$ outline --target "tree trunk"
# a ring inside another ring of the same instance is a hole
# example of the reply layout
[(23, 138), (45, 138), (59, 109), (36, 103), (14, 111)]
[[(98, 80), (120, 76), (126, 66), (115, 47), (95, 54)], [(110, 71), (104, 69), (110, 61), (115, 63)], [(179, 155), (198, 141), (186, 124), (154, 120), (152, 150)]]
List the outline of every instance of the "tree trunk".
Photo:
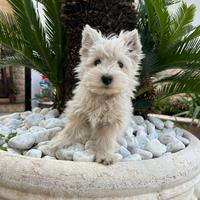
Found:
[(153, 87), (153, 83), (150, 75), (142, 73), (140, 76), (139, 83), (140, 81), (140, 87), (139, 85), (138, 90), (146, 88), (149, 90), (136, 97), (137, 98), (133, 100), (134, 112), (137, 115), (141, 115), (145, 118), (147, 118), (147, 114), (152, 112), (153, 110), (153, 105), (155, 94), (155, 88)]
[(66, 87), (66, 85), (65, 84), (61, 84), (57, 86), (56, 85), (56, 90), (54, 98), (54, 107), (59, 110), (60, 114), (61, 113), (64, 111), (65, 107), (65, 105), (66, 101), (70, 99), (72, 97), (70, 97), (66, 94), (70, 93)]

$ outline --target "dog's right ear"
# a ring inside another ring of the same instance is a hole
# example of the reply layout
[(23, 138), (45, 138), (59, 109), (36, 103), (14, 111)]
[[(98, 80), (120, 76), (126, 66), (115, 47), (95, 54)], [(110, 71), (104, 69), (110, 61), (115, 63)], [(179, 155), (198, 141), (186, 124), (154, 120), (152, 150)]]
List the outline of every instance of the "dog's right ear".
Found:
[(80, 55), (85, 56), (87, 56), (88, 52), (89, 49), (94, 45), (95, 41), (97, 41), (101, 35), (102, 34), (96, 31), (96, 30), (92, 28), (88, 25), (87, 24), (84, 28), (83, 32), (82, 33), (82, 46), (80, 50)]

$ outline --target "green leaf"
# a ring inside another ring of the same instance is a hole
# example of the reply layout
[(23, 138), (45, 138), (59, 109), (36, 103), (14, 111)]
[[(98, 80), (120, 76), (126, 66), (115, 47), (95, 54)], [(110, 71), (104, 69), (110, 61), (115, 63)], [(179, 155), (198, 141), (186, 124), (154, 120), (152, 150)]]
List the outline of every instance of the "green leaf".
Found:
[(2, 146), (0, 146), (0, 150), (5, 151), (7, 151), (7, 148)]
[(194, 4), (187, 6), (187, 4), (183, 2), (182, 3), (179, 7), (175, 15), (172, 16), (170, 24), (170, 34), (167, 43), (169, 44), (165, 47), (170, 49), (170, 45), (174, 45), (175, 42), (175, 44), (179, 41), (187, 34), (190, 29), (192, 21), (193, 21), (196, 8)]
[(13, 132), (11, 133), (6, 137), (5, 141), (7, 144), (9, 140), (17, 135), (17, 132)]
[(192, 118), (193, 118), (193, 121), (196, 119), (200, 112), (200, 106), (197, 106), (194, 111)]

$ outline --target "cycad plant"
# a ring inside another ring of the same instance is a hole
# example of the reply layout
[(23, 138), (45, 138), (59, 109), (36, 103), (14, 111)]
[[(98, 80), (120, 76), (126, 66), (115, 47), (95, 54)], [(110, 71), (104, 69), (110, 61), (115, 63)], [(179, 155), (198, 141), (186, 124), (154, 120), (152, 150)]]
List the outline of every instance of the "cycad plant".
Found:
[[(8, 0), (9, 3), (12, 9), (12, 14), (7, 14), (0, 11), (0, 44), (9, 49), (12, 49), (14, 53), (13, 55), (5, 58), (0, 61), (0, 68), (8, 65), (17, 66), (25, 66), (34, 69), (47, 76), (56, 90), (54, 98), (55, 107), (59, 108), (63, 107), (66, 99), (66, 78), (65, 76), (67, 67), (66, 56), (66, 36), (60, 18), (61, 1), (53, 0), (44, 1), (42, 0), (35, 1), (35, 6), (33, 0)], [(45, 20), (42, 21), (42, 17), (39, 12), (36, 5), (40, 2), (45, 14)], [(43, 21), (46, 21), (45, 25)]]
[[(138, 28), (140, 32), (143, 46), (143, 50), (146, 55), (142, 62), (142, 68), (140, 80), (141, 80), (141, 85), (137, 93), (137, 97), (134, 103), (137, 111), (141, 114), (146, 115), (153, 107), (154, 102), (172, 95), (184, 93), (200, 93), (200, 87), (198, 87), (200, 83), (200, 26), (193, 27), (192, 24), (196, 9), (194, 5), (188, 5), (183, 2), (171, 0), (139, 0), (139, 13)], [(175, 3), (180, 3), (176, 13), (170, 13), (167, 6)], [(169, 69), (176, 69), (178, 73), (161, 76), (159, 73)]]

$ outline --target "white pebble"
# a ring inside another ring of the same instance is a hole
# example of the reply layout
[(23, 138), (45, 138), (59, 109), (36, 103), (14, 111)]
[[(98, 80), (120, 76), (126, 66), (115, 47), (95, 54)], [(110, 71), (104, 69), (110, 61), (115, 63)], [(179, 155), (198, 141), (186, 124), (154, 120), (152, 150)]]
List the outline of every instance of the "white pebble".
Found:
[(41, 158), (51, 160), (56, 160), (56, 158), (52, 156), (45, 156)]
[(51, 116), (51, 115), (55, 118), (59, 116), (59, 111), (56, 109), (52, 109), (54, 110), (50, 110), (47, 114), (47, 115)]
[(118, 161), (121, 161), (123, 158), (123, 156), (119, 153), (115, 153), (116, 156)]
[(148, 136), (148, 138), (149, 140), (158, 139), (159, 137), (158, 131), (157, 131), (150, 133)]
[(76, 143), (71, 146), (67, 147), (68, 150), (79, 151), (83, 151), (85, 148), (86, 147), (82, 144), (80, 143)]
[(159, 157), (163, 155), (166, 151), (166, 146), (160, 143), (159, 140), (155, 139), (150, 141), (146, 144), (145, 148), (146, 150), (151, 152), (152, 153), (154, 157)]
[(177, 139), (181, 141), (184, 145), (188, 145), (190, 142), (188, 139), (183, 137), (179, 135), (177, 135)]
[(142, 130), (138, 130), (140, 131), (137, 131), (136, 136), (142, 135), (146, 137), (147, 137), (147, 135), (146, 131)]
[(6, 143), (1, 146), (4, 147), (8, 148), (8, 144)]
[(124, 137), (120, 137), (119, 139), (118, 137), (118, 143), (126, 148), (127, 148), (128, 145), (126, 139)]
[(46, 129), (42, 127), (38, 126), (33, 126), (28, 130), (31, 132), (44, 131), (46, 131)]
[(5, 135), (3, 136), (8, 136), (12, 131), (13, 130), (5, 126), (1, 126), (0, 124), (0, 134)]
[(134, 129), (132, 127), (128, 127), (125, 133), (125, 135), (130, 137), (133, 136)]
[(176, 140), (172, 142), (167, 145), (167, 151), (170, 152), (176, 152), (185, 148), (185, 145), (181, 142), (182, 141)]
[(133, 128), (134, 130), (137, 129), (137, 125), (133, 118), (131, 118), (130, 125), (129, 127)]
[(13, 148), (23, 150), (30, 149), (33, 145), (35, 143), (35, 139), (31, 133), (27, 133), (27, 134), (18, 135), (12, 138), (8, 141), (9, 146)]
[(147, 127), (145, 123), (144, 123), (140, 125), (137, 125), (137, 131), (145, 131), (146, 132), (147, 131)]
[(89, 162), (93, 162), (95, 158), (95, 156), (94, 152), (87, 150), (83, 151), (78, 151), (74, 153), (73, 157), (73, 161), (80, 161)]
[(0, 139), (0, 145), (1, 147), (4, 143), (5, 145), (5, 141)]
[(67, 118), (66, 117), (66, 113), (64, 112), (58, 117), (61, 119)]
[(164, 124), (166, 128), (173, 128), (174, 126), (174, 122), (173, 122), (169, 120), (167, 120), (167, 122), (166, 120)]
[(55, 116), (52, 114), (47, 114), (43, 117), (45, 117), (45, 120), (53, 118), (54, 120)]
[(147, 136), (142, 135), (138, 135), (137, 134), (136, 139), (138, 142), (139, 148), (143, 149), (145, 146), (149, 141), (149, 138), (148, 140)]
[(164, 124), (163, 121), (157, 118), (150, 116), (149, 119), (149, 121), (153, 123), (157, 129), (163, 130), (162, 129), (164, 128)]
[(24, 119), (33, 113), (30, 111), (24, 111), (26, 112), (22, 112), (20, 115), (21, 118)]
[(45, 128), (48, 129), (58, 127), (62, 127), (63, 129), (64, 125), (61, 119), (57, 118), (49, 118), (51, 119), (47, 119), (42, 122), (44, 124), (39, 124), (41, 125)]
[(29, 132), (26, 127), (20, 127), (22, 128), (18, 128), (16, 129), (17, 135), (21, 135), (24, 134), (29, 133)]
[(22, 121), (17, 119), (11, 119), (7, 121), (8, 122), (4, 124), (5, 126), (13, 130), (17, 129), (18, 128), (22, 125)]
[(135, 153), (140, 155), (143, 160), (150, 159), (154, 156), (153, 155), (151, 152), (141, 149), (137, 149), (136, 148)]
[(19, 150), (11, 148), (7, 148), (7, 152), (13, 154), (21, 155), (21, 152)]
[(72, 150), (68, 149), (59, 149), (56, 153), (56, 158), (58, 158), (60, 160), (72, 160), (73, 158), (74, 153), (75, 151), (71, 149)]
[(44, 119), (44, 116), (38, 113), (34, 113), (26, 117), (24, 122), (25, 122), (26, 127), (29, 128), (33, 126), (38, 126), (40, 122)]
[(169, 128), (165, 128), (162, 130), (163, 134), (165, 134), (175, 136), (176, 136), (176, 134), (174, 130), (175, 129)]
[(120, 146), (119, 150), (118, 154), (119, 153), (124, 157), (126, 157), (130, 155), (131, 154), (124, 146)]
[(40, 112), (40, 114), (45, 115), (49, 112), (49, 109), (47, 108), (43, 108)]
[(31, 133), (32, 137), (36, 138), (35, 139), (35, 143), (39, 143), (45, 141), (47, 141), (49, 138), (49, 131), (47, 130), (43, 130), (45, 131), (39, 131), (33, 132)]
[(32, 112), (35, 113), (40, 113), (41, 112), (41, 108), (37, 107), (36, 107), (32, 109)]
[(135, 161), (142, 160), (141, 156), (138, 154), (134, 154), (130, 155), (123, 159), (122, 161), (126, 162), (127, 161)]
[(41, 158), (42, 154), (42, 152), (40, 150), (36, 149), (32, 149), (28, 151), (27, 151), (25, 155), (30, 157)]
[(147, 132), (148, 134), (152, 134), (156, 132), (155, 127), (156, 126), (147, 120), (145, 120), (145, 123), (147, 127)]
[(174, 138), (176, 137), (170, 134), (161, 134), (159, 137), (159, 141), (164, 144), (167, 144), (173, 142), (173, 141), (178, 139)]
[(127, 146), (128, 150), (132, 152), (135, 148), (139, 148), (139, 144), (135, 136), (131, 136), (133, 137), (125, 137), (127, 142)]
[(176, 135), (183, 136), (184, 134), (183, 130), (181, 128), (177, 127), (174, 129), (176, 133)]
[(133, 116), (132, 120), (133, 118), (133, 122), (134, 120), (136, 124), (139, 125), (143, 124), (144, 122), (144, 118), (141, 116), (135, 116), (137, 115)]

